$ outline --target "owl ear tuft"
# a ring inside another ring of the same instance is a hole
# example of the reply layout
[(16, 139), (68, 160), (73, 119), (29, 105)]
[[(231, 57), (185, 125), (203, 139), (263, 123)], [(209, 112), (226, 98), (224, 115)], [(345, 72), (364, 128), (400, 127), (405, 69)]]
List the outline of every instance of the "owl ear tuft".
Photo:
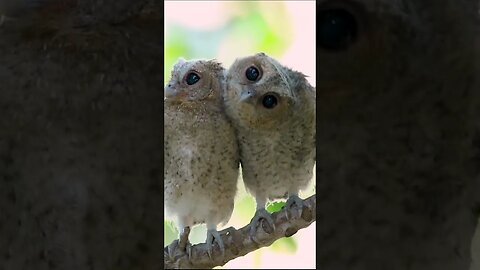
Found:
[(177, 63), (181, 65), (187, 62), (185, 58), (181, 57), (179, 57), (177, 61)]

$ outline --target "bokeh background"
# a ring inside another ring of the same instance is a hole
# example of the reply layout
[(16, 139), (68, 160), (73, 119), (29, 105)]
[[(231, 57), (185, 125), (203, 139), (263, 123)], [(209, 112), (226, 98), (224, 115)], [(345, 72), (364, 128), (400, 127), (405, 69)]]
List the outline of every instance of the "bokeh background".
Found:
[[(165, 46), (164, 81), (168, 81), (172, 67), (179, 57), (187, 59), (218, 59), (227, 69), (236, 58), (263, 52), (275, 58), (283, 64), (305, 74), (310, 84), (315, 85), (315, 1), (165, 1)], [(216, 269), (262, 268), (304, 268), (315, 268), (315, 222), (308, 228), (301, 230), (291, 237), (278, 240), (272, 246), (263, 248), (231, 261), (222, 267), (216, 267)], [(238, 183), (238, 191), (235, 201), (235, 207), (230, 221), (218, 230), (231, 226), (241, 228), (249, 223), (255, 212), (255, 200), (245, 190), (241, 176)], [(165, 246), (171, 243), (179, 234), (173, 221), (166, 217), (164, 222)], [(200, 225), (193, 228), (190, 235), (190, 240), (193, 244), (205, 242), (206, 226)], [(299, 194), (303, 199), (315, 193), (315, 175), (309, 187)], [(266, 209), (270, 211), (277, 211), (284, 203), (272, 203)]]

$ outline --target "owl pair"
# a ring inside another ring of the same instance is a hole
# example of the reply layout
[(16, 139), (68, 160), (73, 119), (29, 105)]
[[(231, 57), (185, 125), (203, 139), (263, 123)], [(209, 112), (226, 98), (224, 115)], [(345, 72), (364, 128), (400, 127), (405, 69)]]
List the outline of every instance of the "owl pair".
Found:
[(286, 207), (296, 204), (301, 207), (302, 202), (297, 193), (307, 185), (312, 177), (315, 160), (315, 90), (307, 81), (302, 73), (291, 70), (265, 54), (259, 53), (253, 56), (237, 59), (227, 72), (219, 63), (212, 60), (187, 61), (180, 59), (173, 68), (171, 79), (165, 89), (164, 113), (165, 125), (164, 153), (165, 157), (165, 180), (164, 189), (166, 210), (176, 216), (181, 233), (179, 240), (168, 247), (171, 255), (177, 247), (185, 250), (191, 257), (191, 247), (188, 241), (189, 228), (195, 224), (206, 223), (208, 255), (212, 256), (212, 244), (216, 240), (223, 257), (225, 250), (222, 239), (216, 228), (218, 224), (228, 222), (233, 209), (240, 163), (242, 167), (243, 179), (247, 189), (256, 198), (257, 210), (253, 218), (250, 234), (254, 235), (260, 220), (264, 219), (274, 230), (274, 222), (265, 208), (265, 201), (288, 197)]

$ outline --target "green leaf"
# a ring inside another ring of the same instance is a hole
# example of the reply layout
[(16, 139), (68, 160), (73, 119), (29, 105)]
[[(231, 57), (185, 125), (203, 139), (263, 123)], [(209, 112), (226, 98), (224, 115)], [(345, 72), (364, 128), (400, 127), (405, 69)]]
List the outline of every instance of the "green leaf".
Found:
[(218, 53), (219, 48), (228, 30), (228, 24), (220, 28), (209, 31), (200, 31), (191, 29), (178, 25), (170, 25), (169, 28), (170, 29), (168, 37), (165, 42), (164, 80), (168, 81), (172, 69), (179, 57), (183, 57), (188, 60), (193, 59), (207, 59), (214, 58)]
[(272, 213), (280, 211), (285, 204), (285, 202), (281, 201), (279, 202), (272, 202), (267, 205), (266, 210), (270, 213)]

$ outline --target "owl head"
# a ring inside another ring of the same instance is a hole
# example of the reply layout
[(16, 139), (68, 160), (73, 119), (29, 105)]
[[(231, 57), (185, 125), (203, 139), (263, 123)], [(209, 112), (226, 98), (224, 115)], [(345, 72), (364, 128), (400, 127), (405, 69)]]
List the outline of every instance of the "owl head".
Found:
[(175, 64), (171, 73), (171, 79), (165, 87), (164, 90), (165, 99), (167, 100), (186, 101), (219, 100), (221, 96), (221, 89), (223, 88), (224, 74), (224, 69), (221, 64), (213, 60), (192, 60), (188, 61), (182, 58), (180, 58)]
[(264, 53), (258, 53), (254, 55), (242, 58), (236, 60), (229, 69), (227, 73), (227, 84), (224, 96), (227, 111), (233, 119), (235, 117), (237, 123), (252, 128), (271, 128), (284, 122), (297, 112), (305, 92), (305, 87), (310, 87), (303, 74), (292, 70), (282, 65), (277, 61)]

